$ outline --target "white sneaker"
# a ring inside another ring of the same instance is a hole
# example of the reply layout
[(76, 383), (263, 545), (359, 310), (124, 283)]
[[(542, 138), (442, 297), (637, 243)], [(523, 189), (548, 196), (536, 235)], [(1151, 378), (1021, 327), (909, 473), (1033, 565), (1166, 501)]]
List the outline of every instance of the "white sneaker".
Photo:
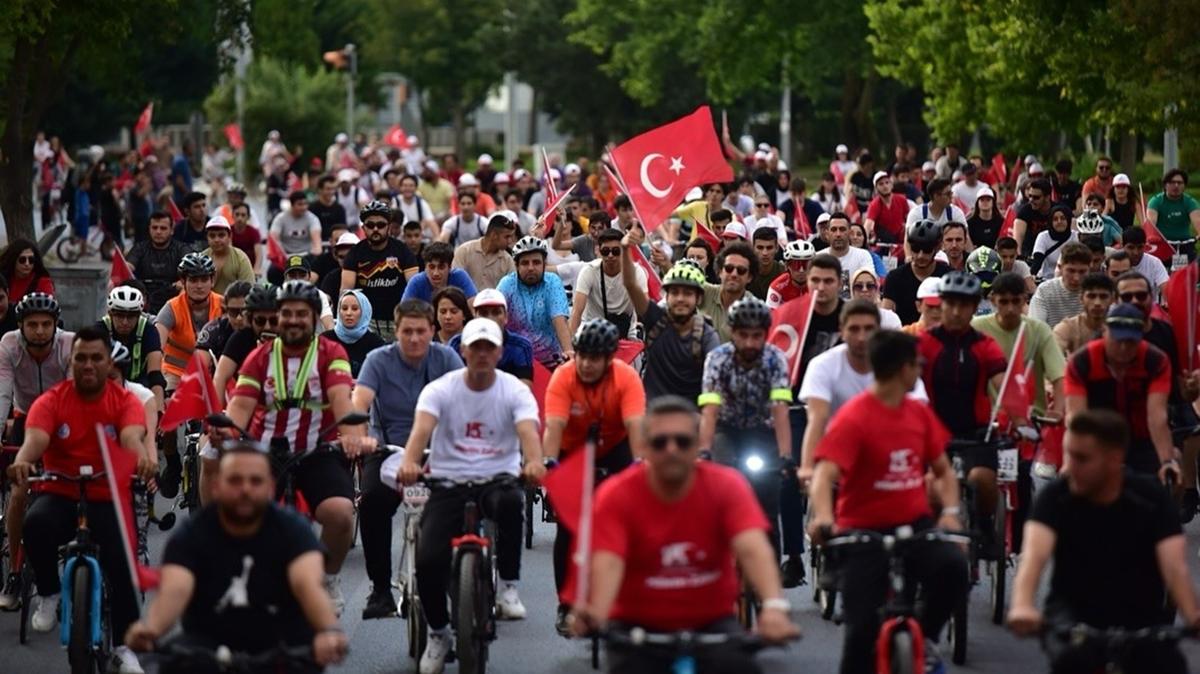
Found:
[(49, 596), (37, 596), (34, 611), (31, 617), (31, 625), (34, 630), (38, 632), (49, 632), (53, 630), (57, 623), (57, 611), (59, 603), (59, 594)]
[(127, 647), (122, 645), (117, 647), (113, 653), (114, 661), (117, 666), (117, 670), (118, 674), (144, 674), (144, 670), (141, 666), (137, 656)]
[(344, 610), (346, 602), (340, 586), (340, 578), (336, 575), (325, 574), (325, 587), (329, 594), (334, 607), (336, 616), (340, 618)]
[(509, 620), (523, 620), (526, 616), (526, 609), (521, 601), (515, 584), (506, 582), (502, 584), (502, 588), (497, 597), (496, 607), (499, 618)]
[(18, 574), (12, 573), (6, 579), (2, 591), (0, 591), (0, 610), (7, 611), (13, 611), (19, 608), (20, 602), (20, 582)]
[(449, 629), (438, 631), (430, 630), (426, 648), (420, 659), (419, 668), (419, 674), (440, 674), (443, 670), (445, 661), (451, 647)]

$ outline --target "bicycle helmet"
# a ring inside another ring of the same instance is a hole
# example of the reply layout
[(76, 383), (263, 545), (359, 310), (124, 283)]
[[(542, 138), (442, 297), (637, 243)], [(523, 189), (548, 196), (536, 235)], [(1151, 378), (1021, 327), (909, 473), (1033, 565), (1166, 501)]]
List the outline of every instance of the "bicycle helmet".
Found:
[(728, 311), (728, 322), (731, 328), (759, 328), (766, 329), (770, 327), (772, 320), (771, 310), (763, 301), (752, 295), (747, 295), (732, 304)]
[(572, 340), (572, 346), (577, 353), (610, 355), (615, 353), (620, 337), (617, 327), (606, 319), (592, 319), (582, 323), (577, 330)]
[(314, 312), (314, 317), (319, 316), (322, 306), (320, 291), (312, 284), (307, 281), (299, 280), (290, 280), (281, 285), (276, 294), (276, 300), (280, 305), (288, 301), (302, 301), (308, 303)]
[(801, 239), (789, 242), (785, 247), (783, 253), (783, 257), (785, 261), (795, 261), (810, 260), (814, 258), (816, 254), (815, 246), (809, 241)]
[(122, 367), (129, 364), (131, 359), (131, 352), (124, 344), (119, 341), (114, 340), (111, 356), (114, 364)]
[(981, 298), (982, 292), (982, 281), (973, 274), (957, 270), (949, 272), (942, 276), (940, 297), (945, 298), (949, 296), (963, 297), (977, 300)]
[(531, 253), (540, 253), (545, 258), (548, 254), (548, 246), (545, 240), (534, 236), (525, 236), (516, 242), (513, 249), (512, 254), (514, 261), (518, 259), (521, 255)]
[(1103, 219), (1099, 212), (1094, 209), (1085, 209), (1083, 213), (1076, 219), (1078, 233), (1082, 235), (1102, 235), (1105, 227)]
[(390, 220), (392, 208), (385, 202), (377, 199), (371, 201), (360, 210), (360, 220), (364, 221), (371, 215), (381, 216)]
[(211, 276), (215, 275), (215, 265), (210, 257), (202, 253), (189, 253), (183, 257), (178, 266), (178, 272), (181, 277), (188, 278)]
[(693, 288), (703, 291), (706, 278), (703, 271), (699, 268), (698, 263), (685, 259), (678, 262), (667, 271), (662, 280), (662, 287), (665, 289), (671, 286), (684, 286)]
[(16, 306), (15, 311), (18, 320), (22, 320), (28, 316), (38, 313), (46, 313), (52, 315), (56, 321), (60, 316), (60, 306), (56, 299), (51, 294), (40, 292), (32, 292), (25, 295)]
[(941, 226), (929, 219), (924, 219), (916, 222), (908, 229), (907, 240), (910, 246), (926, 247), (939, 245), (941, 241)]
[(120, 286), (113, 289), (109, 294), (107, 300), (107, 309), (124, 312), (142, 312), (144, 308), (144, 297), (140, 290), (136, 288), (128, 286)]
[(980, 279), (984, 292), (990, 288), (991, 283), (1000, 272), (1001, 268), (1001, 260), (997, 252), (986, 246), (980, 246), (970, 253), (965, 262), (966, 270)]
[(250, 291), (246, 297), (246, 309), (249, 311), (276, 311), (278, 307), (276, 299), (276, 289), (268, 284), (260, 284), (254, 286)]

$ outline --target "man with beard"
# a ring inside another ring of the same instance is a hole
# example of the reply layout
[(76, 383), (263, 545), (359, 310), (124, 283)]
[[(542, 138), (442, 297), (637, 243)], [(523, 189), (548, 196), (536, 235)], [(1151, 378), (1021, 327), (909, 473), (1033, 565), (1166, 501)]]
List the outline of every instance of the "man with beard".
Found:
[(662, 288), (666, 301), (665, 309), (657, 303), (650, 301), (639, 282), (630, 248), (641, 244), (644, 234), (640, 227), (632, 227), (622, 240), (622, 281), (640, 321), (646, 328), (644, 383), (647, 399), (669, 394), (680, 395), (694, 401), (700, 393), (705, 356), (721, 343), (716, 331), (697, 310), (706, 286), (704, 273), (694, 263), (682, 261), (674, 265), (662, 278)]
[(394, 340), (395, 326), (391, 318), (396, 304), (400, 301), (409, 279), (416, 275), (418, 263), (411, 250), (403, 243), (388, 236), (391, 210), (386, 203), (375, 199), (361, 210), (362, 230), (365, 238), (353, 247), (343, 260), (340, 290), (358, 289), (363, 291), (372, 306), (373, 312), (371, 331), (386, 341)]
[(199, 192), (190, 192), (183, 202), (185, 218), (175, 225), (173, 235), (176, 240), (183, 244), (188, 252), (198, 252), (207, 246), (206, 225), (208, 218), (206, 196)]
[(923, 220), (909, 227), (907, 243), (911, 256), (910, 260), (887, 275), (882, 306), (896, 312), (904, 325), (916, 322), (919, 316), (916, 306), (918, 288), (923, 281), (930, 277), (939, 277), (951, 270), (948, 264), (935, 260), (934, 256), (941, 246), (941, 237), (940, 226), (929, 220)]
[[(353, 412), (350, 391), (353, 384), (350, 365), (343, 346), (331, 340), (319, 339), (316, 334), (321, 302), (318, 289), (304, 281), (287, 281), (275, 295), (279, 306), (279, 337), (256, 348), (242, 364), (236, 388), (228, 406), (228, 414), (236, 426), (269, 443), (286, 443), (294, 455), (339, 438), (346, 456), (320, 452), (309, 457), (294, 470), (293, 480), (322, 529), (322, 542), (326, 550), (325, 583), (339, 615), (345, 603), (337, 576), (353, 539), (353, 484), (348, 459), (375, 448), (374, 438), (365, 437), (362, 426), (333, 427), (333, 422)], [(260, 405), (266, 413), (251, 426), (252, 416)], [(324, 437), (320, 435), (321, 429), (331, 429)]]
[(178, 275), (183, 289), (177, 295), (162, 307), (156, 318), (156, 325), (163, 348), (163, 372), (167, 382), (167, 389), (173, 391), (177, 386), (196, 347), (196, 338), (202, 327), (221, 315), (221, 297), (212, 291), (215, 267), (211, 258), (200, 253), (188, 253), (179, 264)]
[(836, 258), (839, 262), (843, 274), (839, 288), (848, 286), (848, 276), (851, 271), (863, 268), (874, 269), (874, 263), (870, 253), (863, 249), (851, 246), (849, 236), (850, 221), (848, 216), (839, 212), (831, 215), (828, 225), (829, 248), (822, 252)]
[[(216, 502), (185, 522), (166, 543), (159, 589), (144, 618), (132, 624), (124, 634), (124, 645), (137, 652), (151, 651), (182, 617), (183, 634), (178, 643), (210, 648), (223, 644), (236, 652), (255, 654), (286, 644), (292, 646), (311, 645), (314, 659), (320, 667), (341, 661), (347, 651), (348, 639), (338, 626), (333, 606), (322, 584), (322, 550), (307, 521), (273, 502), (276, 488), (268, 455), (258, 443), (238, 440), (224, 450), (214, 491)], [(294, 667), (289, 671), (308, 672), (320, 669)]]
[(222, 315), (205, 325), (200, 331), (197, 337), (197, 348), (208, 352), (212, 357), (212, 367), (221, 355), (230, 338), (248, 324), (246, 313), (246, 297), (254, 286), (252, 282), (244, 281), (235, 281), (226, 290), (221, 299)]
[(731, 328), (728, 323), (728, 310), (737, 301), (746, 296), (751, 296), (747, 289), (750, 280), (758, 274), (758, 259), (749, 244), (739, 241), (725, 244), (717, 258), (716, 265), (720, 280), (719, 284), (705, 283), (704, 294), (699, 309), (712, 323), (722, 343), (728, 342), (731, 338)]
[(568, 328), (569, 309), (566, 292), (557, 273), (547, 273), (545, 267), (548, 247), (544, 239), (528, 236), (518, 241), (512, 250), (517, 269), (500, 280), (496, 288), (505, 296), (509, 311), (512, 330), (527, 337), (533, 345), (535, 358), (550, 369), (573, 356)]
[(178, 265), (189, 251), (184, 244), (173, 238), (170, 216), (161, 212), (151, 214), (148, 227), (150, 239), (135, 244), (126, 257), (131, 272), (147, 286), (146, 311), (152, 314), (157, 314), (164, 304), (179, 291), (175, 284), (178, 279)]
[(110, 292), (107, 299), (107, 313), (96, 323), (108, 331), (113, 340), (121, 342), (130, 350), (131, 358), (128, 371), (124, 373), (126, 379), (143, 385), (153, 390), (161, 410), (163, 404), (166, 381), (161, 371), (163, 354), (159, 335), (153, 324), (153, 318), (144, 313), (145, 305), (143, 292), (129, 285), (119, 285)]
[(876, 240), (889, 243), (897, 243), (902, 241), (908, 214), (915, 205), (902, 193), (895, 192), (893, 178), (887, 172), (879, 171), (874, 176), (874, 180), (876, 195), (872, 200), (867, 210), (864, 225), (868, 240)]
[(489, 219), (487, 229), (483, 238), (467, 242), (457, 247), (451, 264), (453, 268), (465, 270), (471, 277), (477, 290), (496, 288), (502, 278), (516, 269), (509, 250), (513, 245), (518, 227), (515, 213), (503, 211), (495, 214)]
[[(145, 409), (134, 395), (109, 379), (112, 345), (106, 331), (89, 325), (74, 335), (71, 360), (71, 379), (57, 384), (32, 403), (27, 420), (24, 441), (7, 475), (23, 489), (39, 460), (44, 470), (77, 477), (83, 466), (92, 466), (98, 472), (105, 465), (96, 431), (97, 424), (106, 427), (107, 442), (112, 451), (132, 451), (138, 456), (138, 472), (144, 480), (154, 476), (156, 458), (144, 443), (146, 431)], [(39, 484), (39, 493), (25, 517), (24, 550), (35, 574), (38, 598), (30, 615), (33, 630), (47, 633), (55, 627), (61, 585), (58, 569), (59, 546), (73, 539), (77, 527), (79, 494), (77, 485), (63, 480)], [(100, 504), (114, 500), (106, 482), (100, 479), (87, 484), (87, 499), (97, 504), (89, 510), (89, 525), (93, 540), (100, 546), (99, 561), (110, 591), (111, 627), (119, 635), (138, 617), (138, 607), (115, 509)], [(134, 674), (143, 672), (135, 655), (126, 648), (118, 647), (114, 654), (119, 673)]]
[[(606, 319), (616, 326), (622, 338), (629, 336), (631, 327), (635, 319), (635, 310), (623, 285), (622, 260), (622, 232), (613, 228), (605, 228), (597, 234), (595, 246), (597, 259), (589, 263), (580, 271), (575, 283), (571, 317), (569, 322), (571, 333), (575, 332), (582, 323), (594, 319)], [(644, 292), (647, 288), (646, 271), (636, 264), (634, 271), (637, 277), (639, 286)], [(593, 226), (600, 224), (593, 220)]]

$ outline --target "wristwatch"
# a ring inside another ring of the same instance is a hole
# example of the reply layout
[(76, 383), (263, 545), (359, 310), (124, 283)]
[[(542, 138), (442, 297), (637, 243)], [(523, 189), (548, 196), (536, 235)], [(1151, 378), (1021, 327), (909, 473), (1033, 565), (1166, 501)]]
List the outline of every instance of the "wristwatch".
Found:
[(793, 607), (788, 599), (780, 597), (765, 599), (762, 603), (762, 610), (777, 610), (785, 613), (789, 613)]

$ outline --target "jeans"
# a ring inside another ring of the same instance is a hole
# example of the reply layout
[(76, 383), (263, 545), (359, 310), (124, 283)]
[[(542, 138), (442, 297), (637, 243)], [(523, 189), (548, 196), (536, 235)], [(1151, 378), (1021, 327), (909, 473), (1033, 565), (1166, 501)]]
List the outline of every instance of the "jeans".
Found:
[[(596, 459), (595, 464), (597, 470), (595, 482), (597, 486), (606, 479), (614, 475), (632, 464), (631, 450), (627, 439), (611, 448), (603, 457)], [(556, 533), (553, 551), (553, 561), (556, 590), (561, 591), (567, 578), (568, 558), (572, 547), (573, 537), (560, 521), (556, 526)]]
[[(607, 649), (608, 671), (613, 674), (657, 674), (674, 671), (673, 664), (678, 654), (668, 647), (643, 646), (638, 647), (620, 644), (610, 644)], [(692, 654), (695, 660), (695, 673), (700, 674), (757, 674), (762, 671), (752, 654), (725, 644), (720, 644), (707, 647), (699, 647)], [(744, 630), (732, 615), (695, 631), (707, 633), (736, 633)], [(631, 625), (617, 623), (614, 627), (628, 629)]]
[(375, 588), (387, 589), (391, 581), (391, 551), (393, 530), (392, 521), (402, 501), (401, 494), (380, 480), (380, 467), (389, 454), (385, 452), (376, 452), (364, 458), (361, 475), (361, 499), (359, 509), (362, 544), (367, 574)]
[[(780, 551), (779, 532), (780, 485), (781, 481), (779, 475), (780, 461), (774, 429), (739, 429), (717, 426), (712, 449), (715, 461), (723, 465), (735, 467), (746, 476), (771, 527), (768, 536), (778, 557)], [(760, 471), (750, 472), (744, 462), (752, 451), (763, 459), (763, 465)]]
[(523, 491), (517, 482), (473, 487), (462, 486), (434, 490), (424, 508), (416, 559), (417, 589), (430, 629), (440, 630), (450, 623), (446, 600), (450, 579), (452, 559), (451, 539), (463, 534), (464, 507), (469, 496), (474, 496), (481, 507), (480, 517), (491, 519), (497, 526), (496, 554), (499, 577), (505, 581), (517, 581), (519, 577), (523, 537), (524, 508)]

